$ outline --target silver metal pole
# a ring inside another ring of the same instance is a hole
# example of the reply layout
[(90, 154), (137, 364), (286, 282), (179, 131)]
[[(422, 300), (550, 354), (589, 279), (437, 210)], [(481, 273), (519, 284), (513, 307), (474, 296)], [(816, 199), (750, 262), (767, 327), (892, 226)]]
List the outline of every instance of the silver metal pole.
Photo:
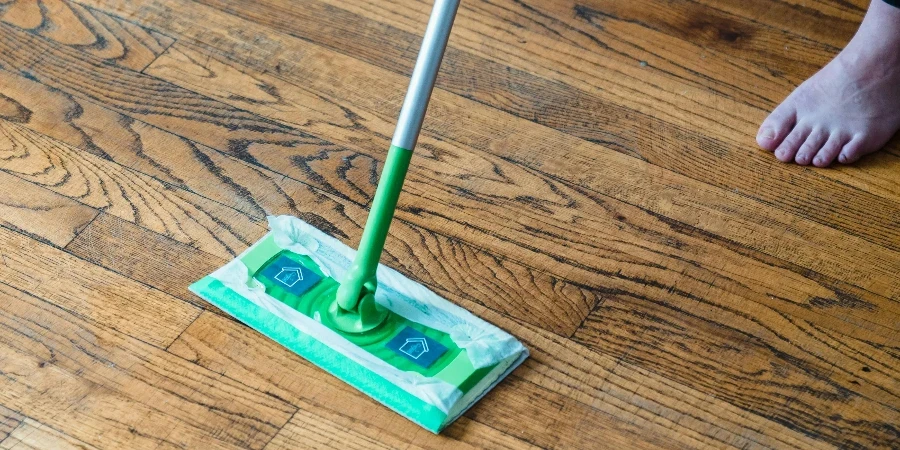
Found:
[(436, 0), (426, 30), (420, 51), (414, 68), (407, 93), (402, 106), (397, 125), (392, 141), (392, 145), (408, 150), (414, 150), (437, 75), (449, 37), (459, 4), (459, 0)]

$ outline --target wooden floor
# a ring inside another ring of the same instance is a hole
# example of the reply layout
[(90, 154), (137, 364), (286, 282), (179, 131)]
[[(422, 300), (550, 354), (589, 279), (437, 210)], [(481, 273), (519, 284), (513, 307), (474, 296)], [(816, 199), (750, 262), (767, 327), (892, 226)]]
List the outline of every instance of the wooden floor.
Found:
[(851, 167), (822, 170), (780, 164), (753, 143), (757, 125), (774, 105), (839, 51), (862, 19), (866, 0), (464, 0), (383, 261), (523, 340), (534, 356), (440, 436), (431, 435), (190, 294), (186, 285), (217, 268), (264, 234), (266, 214), (296, 214), (353, 247), (357, 243), (431, 5), (428, 0), (75, 0), (0, 0), (0, 448), (160, 449), (421, 448), (900, 448), (900, 143)]

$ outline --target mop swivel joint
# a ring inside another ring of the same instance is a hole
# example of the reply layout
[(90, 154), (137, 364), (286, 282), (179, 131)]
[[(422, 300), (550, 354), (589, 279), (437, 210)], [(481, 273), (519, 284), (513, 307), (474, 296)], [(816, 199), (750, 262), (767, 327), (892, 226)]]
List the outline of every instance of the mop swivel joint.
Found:
[(377, 282), (374, 276), (366, 278), (354, 275), (352, 269), (347, 279), (338, 289), (336, 297), (328, 311), (330, 320), (339, 331), (350, 333), (361, 333), (373, 330), (383, 324), (388, 316), (389, 312), (375, 302), (374, 298)]

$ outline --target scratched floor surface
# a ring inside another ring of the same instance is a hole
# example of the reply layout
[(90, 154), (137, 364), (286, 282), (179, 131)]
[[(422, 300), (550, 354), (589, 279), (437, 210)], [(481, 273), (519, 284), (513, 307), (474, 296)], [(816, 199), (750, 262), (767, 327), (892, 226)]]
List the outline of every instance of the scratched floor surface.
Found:
[(523, 340), (534, 356), (441, 436), (431, 435), (190, 294), (186, 285), (225, 263), (265, 233), (266, 214), (296, 214), (351, 246), (357, 244), (431, 4), (426, 0), (132, 0), (0, 0), (0, 448), (164, 449), (415, 448), (898, 448), (900, 435), (900, 143), (851, 167), (821, 170), (781, 164), (755, 147), (753, 135), (767, 111), (840, 50), (863, 17), (865, 0), (464, 0), (383, 261)]

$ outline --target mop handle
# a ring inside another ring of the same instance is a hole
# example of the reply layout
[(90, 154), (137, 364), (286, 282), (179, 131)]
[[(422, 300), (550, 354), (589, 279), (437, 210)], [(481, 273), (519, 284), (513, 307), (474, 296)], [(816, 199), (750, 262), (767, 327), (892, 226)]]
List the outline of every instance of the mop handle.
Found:
[(362, 295), (366, 293), (373, 293), (376, 285), (375, 274), (402, 187), (419, 134), (459, 4), (459, 0), (436, 0), (429, 20), (399, 117), (398, 122), (372, 204), (355, 259), (337, 293), (337, 304), (345, 310), (351, 311), (355, 310)]
[(429, 21), (411, 78), (392, 141), (392, 146), (412, 151), (415, 147), (438, 72), (449, 37), (460, 0), (436, 0)]

